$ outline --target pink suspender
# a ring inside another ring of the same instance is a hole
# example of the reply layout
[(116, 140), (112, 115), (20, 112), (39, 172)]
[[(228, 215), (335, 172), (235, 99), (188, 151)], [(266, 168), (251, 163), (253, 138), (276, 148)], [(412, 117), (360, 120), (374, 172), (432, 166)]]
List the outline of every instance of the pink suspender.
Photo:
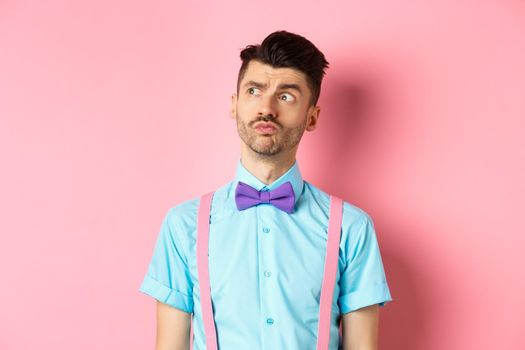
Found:
[[(324, 274), (320, 298), (320, 306), (318, 328), (317, 350), (328, 350), (330, 335), (330, 326), (333, 297), (337, 271), (339, 250), (343, 203), (341, 199), (332, 195), (330, 198), (330, 213), (328, 229), (327, 248), (325, 259)], [(198, 275), (200, 287), (200, 295), (206, 343), (206, 350), (217, 350), (217, 340), (211, 301), (208, 262), (208, 245), (211, 201), (213, 196), (213, 191), (202, 196), (200, 202), (198, 210), (197, 231), (197, 261)], [(193, 349), (193, 325), (192, 323), (190, 334), (190, 349)]]
[(197, 233), (197, 261), (198, 275), (200, 290), (200, 296), (206, 343), (206, 350), (217, 350), (216, 330), (215, 328), (211, 300), (208, 263), (208, 243), (209, 233), (210, 213), (211, 203), (213, 192), (205, 194), (201, 198), (198, 210)]
[(320, 296), (320, 308), (318, 326), (318, 335), (317, 350), (328, 350), (329, 346), (331, 312), (338, 262), (340, 238), (342, 215), (342, 199), (332, 196), (330, 198), (330, 212), (327, 243), (327, 250), (325, 258), (324, 275), (322, 284), (322, 288)]

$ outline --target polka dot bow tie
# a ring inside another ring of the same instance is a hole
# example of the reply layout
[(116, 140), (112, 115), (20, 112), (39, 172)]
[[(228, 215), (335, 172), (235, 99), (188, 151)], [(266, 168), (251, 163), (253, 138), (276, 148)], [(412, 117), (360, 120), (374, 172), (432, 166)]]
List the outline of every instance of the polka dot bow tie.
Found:
[(289, 181), (270, 191), (259, 191), (252, 187), (244, 183), (239, 181), (236, 188), (235, 197), (236, 205), (239, 210), (243, 210), (262, 203), (266, 203), (271, 204), (280, 209), (290, 214), (294, 212), (295, 197), (292, 185)]

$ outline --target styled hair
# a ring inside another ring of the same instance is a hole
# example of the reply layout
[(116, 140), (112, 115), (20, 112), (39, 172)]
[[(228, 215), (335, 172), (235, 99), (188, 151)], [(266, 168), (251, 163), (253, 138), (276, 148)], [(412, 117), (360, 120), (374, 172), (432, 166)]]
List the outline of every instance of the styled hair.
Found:
[(305, 74), (308, 86), (311, 93), (311, 97), (310, 101), (311, 105), (316, 105), (320, 94), (322, 79), (329, 64), (322, 52), (318, 49), (308, 40), (302, 36), (285, 31), (276, 31), (267, 36), (260, 45), (248, 45), (241, 51), (240, 56), (242, 63), (239, 71), (237, 83), (237, 92), (239, 92), (240, 85), (250, 61), (255, 60), (271, 66), (275, 68), (291, 68), (296, 69)]

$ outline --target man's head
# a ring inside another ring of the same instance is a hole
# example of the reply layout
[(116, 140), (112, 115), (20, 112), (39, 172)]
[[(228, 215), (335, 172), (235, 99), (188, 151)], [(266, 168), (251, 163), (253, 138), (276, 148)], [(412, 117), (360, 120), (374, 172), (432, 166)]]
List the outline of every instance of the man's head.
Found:
[(272, 156), (287, 152), (294, 156), (301, 138), (305, 130), (311, 131), (315, 128), (320, 109), (316, 104), (319, 97), (322, 78), (328, 63), (323, 55), (310, 41), (299, 35), (283, 31), (271, 33), (260, 45), (249, 45), (240, 54), (242, 61), (237, 84), (237, 93), (232, 96), (232, 118), (236, 118), (239, 135), (246, 146), (259, 155)]
[(324, 54), (318, 49), (307, 39), (299, 35), (284, 31), (277, 31), (267, 36), (260, 45), (248, 45), (241, 51), (240, 56), (242, 63), (239, 71), (237, 83), (237, 93), (239, 93), (240, 83), (243, 78), (249, 63), (253, 60), (269, 65), (275, 68), (290, 68), (295, 69), (305, 74), (311, 95), (310, 101), (311, 105), (316, 105), (320, 94), (322, 79), (329, 64), (325, 58)]

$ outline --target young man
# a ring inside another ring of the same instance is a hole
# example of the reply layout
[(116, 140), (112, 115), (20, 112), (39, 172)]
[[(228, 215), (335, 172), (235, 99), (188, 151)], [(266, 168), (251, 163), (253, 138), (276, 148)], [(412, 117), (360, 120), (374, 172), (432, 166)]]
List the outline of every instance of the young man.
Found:
[[(347, 202), (342, 202), (342, 217), (333, 231), (339, 235), (332, 251), (335, 283), (327, 282), (328, 308), (321, 310), (321, 299), (325, 286), (325, 260), (329, 259), (328, 246), (329, 226), (338, 222), (333, 217), (331, 196), (303, 179), (295, 157), (303, 132), (316, 129), (320, 111), (317, 105), (324, 69), (329, 66), (323, 54), (305, 37), (280, 30), (269, 35), (260, 45), (248, 45), (241, 53), (242, 64), (239, 73), (236, 93), (232, 95), (231, 117), (235, 120), (241, 141), (241, 153), (234, 179), (213, 193), (209, 210), (203, 209), (205, 197), (189, 200), (170, 209), (164, 219), (150, 264), (140, 290), (157, 299), (157, 350), (190, 349), (190, 319), (193, 314), (193, 349), (217, 348), (221, 350), (257, 349), (280, 350), (314, 350), (321, 334), (321, 317), (326, 318), (326, 349), (377, 350), (379, 307), (392, 300), (387, 283), (372, 220), (366, 212)], [(209, 234), (209, 246), (202, 245), (204, 233)], [(342, 319), (342, 340), (339, 332)]]

